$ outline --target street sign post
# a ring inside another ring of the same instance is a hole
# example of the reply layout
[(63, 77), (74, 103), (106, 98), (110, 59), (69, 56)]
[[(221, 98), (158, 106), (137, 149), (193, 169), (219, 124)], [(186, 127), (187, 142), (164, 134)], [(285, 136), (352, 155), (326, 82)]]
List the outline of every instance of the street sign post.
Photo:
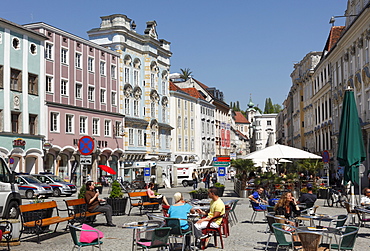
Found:
[(222, 166), (220, 166), (219, 168), (218, 166), (218, 170), (219, 182), (223, 184), (225, 183), (226, 168)]
[(91, 155), (93, 152), (95, 148), (95, 143), (93, 139), (89, 136), (84, 136), (80, 138), (78, 145), (79, 150), (82, 156), (83, 155)]
[(91, 165), (92, 163), (92, 156), (90, 155), (81, 155), (80, 159), (80, 163), (84, 165)]
[(230, 162), (213, 162), (213, 166), (218, 167), (228, 167), (230, 164)]
[(145, 183), (149, 183), (150, 182), (151, 172), (151, 168), (149, 167), (145, 167), (144, 170), (144, 179)]

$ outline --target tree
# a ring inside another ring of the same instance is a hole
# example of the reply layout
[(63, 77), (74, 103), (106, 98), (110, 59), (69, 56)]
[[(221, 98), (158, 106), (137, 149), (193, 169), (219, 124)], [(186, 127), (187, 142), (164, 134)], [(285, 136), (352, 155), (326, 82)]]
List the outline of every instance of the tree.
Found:
[(258, 168), (254, 166), (254, 162), (250, 159), (235, 159), (231, 160), (231, 166), (236, 168), (237, 172), (237, 177), (241, 180), (242, 184), (246, 184), (247, 179), (250, 172), (254, 172), (257, 171)]
[(240, 111), (240, 108), (239, 101), (236, 101), (236, 105), (237, 111)]
[(298, 167), (299, 171), (305, 171), (312, 175), (313, 175), (314, 180), (316, 180), (316, 174), (317, 174), (319, 170), (323, 169), (323, 162), (320, 160), (314, 160), (306, 159), (299, 162), (298, 163)]
[(184, 68), (186, 69), (180, 69), (181, 72), (180, 77), (182, 79), (185, 81), (188, 81), (186, 80), (190, 79), (192, 72), (189, 68)]
[(274, 108), (272, 103), (271, 98), (267, 98), (265, 101), (265, 105), (264, 114), (269, 114), (274, 113)]
[(273, 105), (274, 109), (274, 113), (280, 113), (278, 112), (282, 111), (282, 109), (281, 105), (277, 104), (275, 104)]

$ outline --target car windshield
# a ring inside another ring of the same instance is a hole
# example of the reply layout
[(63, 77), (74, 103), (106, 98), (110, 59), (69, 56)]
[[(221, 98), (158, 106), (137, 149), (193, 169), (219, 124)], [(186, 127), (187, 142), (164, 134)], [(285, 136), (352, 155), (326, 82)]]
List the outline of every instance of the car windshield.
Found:
[(42, 182), (32, 176), (21, 176), (29, 183), (42, 183)]
[(53, 181), (60, 182), (65, 182), (63, 179), (57, 176), (49, 176)]

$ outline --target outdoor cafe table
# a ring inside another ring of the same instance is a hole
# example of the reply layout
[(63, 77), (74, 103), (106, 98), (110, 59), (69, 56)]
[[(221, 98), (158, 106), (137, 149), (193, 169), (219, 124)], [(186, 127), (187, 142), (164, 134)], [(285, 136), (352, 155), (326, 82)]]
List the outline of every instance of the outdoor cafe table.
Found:
[[(331, 227), (317, 227), (303, 226), (299, 226), (301, 227), (297, 227), (297, 232), (303, 231), (304, 232), (314, 232), (321, 233), (329, 237), (330, 239), (329, 235), (341, 235), (342, 233), (339, 229)], [(338, 242), (337, 237), (336, 239), (335, 237), (336, 242)], [(340, 243), (336, 243), (338, 244)]]
[(329, 222), (333, 220), (334, 219), (330, 216), (325, 214), (316, 214), (314, 215), (303, 215), (296, 217), (297, 220), (308, 219), (310, 220), (310, 225), (313, 226), (314, 226), (314, 220), (318, 220), (319, 222), (319, 226), (321, 226), (321, 222), (323, 221), (327, 222), (328, 220)]
[(132, 250), (135, 250), (136, 242), (136, 234), (137, 230), (141, 230), (153, 228), (153, 229), (157, 227), (158, 227), (158, 223), (149, 221), (143, 221), (141, 222), (136, 222), (126, 223), (122, 225), (122, 228), (129, 229), (133, 229), (133, 235), (132, 246)]

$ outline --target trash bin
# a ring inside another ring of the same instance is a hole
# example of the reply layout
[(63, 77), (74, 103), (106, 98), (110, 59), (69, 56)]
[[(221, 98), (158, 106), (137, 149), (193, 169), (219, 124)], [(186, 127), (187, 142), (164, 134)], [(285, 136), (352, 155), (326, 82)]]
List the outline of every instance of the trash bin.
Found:
[(240, 197), (243, 198), (247, 198), (247, 190), (240, 190)]

